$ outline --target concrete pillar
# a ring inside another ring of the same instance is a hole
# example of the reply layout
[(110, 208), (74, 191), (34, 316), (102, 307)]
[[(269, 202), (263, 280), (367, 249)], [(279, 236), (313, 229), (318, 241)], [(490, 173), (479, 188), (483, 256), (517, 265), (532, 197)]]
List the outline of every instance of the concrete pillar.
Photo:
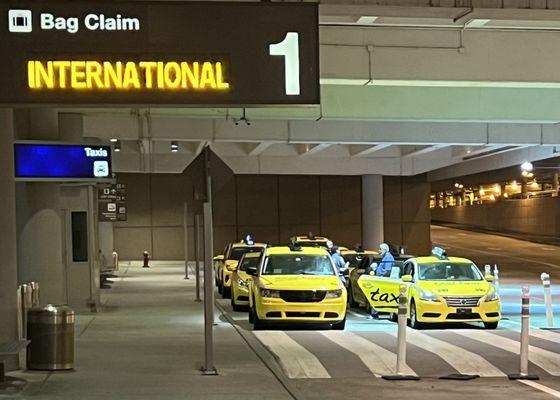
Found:
[[(39, 282), (41, 291), (41, 301), (57, 304), (65, 303), (67, 298), (65, 273), (62, 255), (62, 224), (60, 210), (60, 185), (56, 183), (32, 183), (18, 182), (16, 191), (17, 203), (18, 279), (20, 283), (31, 281)], [(15, 114), (18, 139), (54, 141), (59, 140), (58, 127), (58, 114), (55, 109), (38, 109), (20, 110)]]
[(98, 222), (98, 239), (100, 254), (100, 268), (102, 269), (114, 267), (113, 262), (112, 254), (114, 250), (114, 241), (113, 222)]
[(383, 177), (380, 175), (364, 175), (362, 178), (362, 239), (364, 248), (369, 249), (377, 249), (380, 243), (383, 242), (384, 234), (383, 199)]
[(552, 196), (555, 197), (557, 197), (559, 193), (560, 186), (559, 178), (559, 174), (558, 172), (554, 172), (552, 178), (553, 188), (553, 192)]
[[(0, 252), (2, 259), (0, 270), (0, 342), (7, 342), (18, 339), (16, 292), (17, 288), (17, 253), (15, 192), (13, 156), (14, 125), (12, 109), (0, 109), (0, 188), (0, 202), (3, 206), (0, 210)], [(17, 357), (7, 360), (7, 368), (10, 370), (18, 368)]]

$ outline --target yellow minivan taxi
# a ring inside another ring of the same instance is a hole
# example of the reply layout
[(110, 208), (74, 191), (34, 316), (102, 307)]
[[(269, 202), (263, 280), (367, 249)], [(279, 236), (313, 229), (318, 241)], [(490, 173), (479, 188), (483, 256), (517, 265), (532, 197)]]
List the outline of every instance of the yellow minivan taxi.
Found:
[(260, 262), (263, 253), (261, 252), (245, 253), (239, 262), (237, 269), (233, 273), (231, 281), (231, 304), (234, 311), (242, 311), (249, 305), (249, 284), (252, 278), (247, 272), (247, 270), (256, 270)]
[(473, 262), (464, 258), (440, 256), (433, 255), (428, 257), (419, 257), (406, 260), (402, 266), (394, 266), (390, 277), (362, 275), (357, 281), (372, 308), (379, 312), (390, 313), (396, 319), (400, 286), (405, 285), (408, 299), (408, 316), (411, 327), (419, 329), (431, 323), (482, 322), (486, 329), (496, 329), (501, 318), (499, 295), (492, 284), (492, 276), (485, 277)]
[(267, 245), (263, 243), (255, 243), (250, 240), (236, 243), (231, 243), (226, 246), (223, 255), (216, 256), (214, 259), (215, 264), (214, 264), (216, 284), (218, 291), (222, 296), (224, 298), (229, 298), (231, 293), (232, 274), (236, 269), (239, 261), (244, 254), (254, 252), (260, 253)]
[(253, 278), (249, 285), (249, 318), (255, 329), (262, 329), (268, 322), (290, 322), (295, 323), (306, 322), (324, 324), (331, 324), (334, 329), (344, 330), (346, 318), (346, 290), (339, 276), (328, 251), (322, 248), (310, 247), (299, 247), (294, 244), (286, 247), (275, 247), (267, 248), (264, 252), (257, 269), (246, 270)]

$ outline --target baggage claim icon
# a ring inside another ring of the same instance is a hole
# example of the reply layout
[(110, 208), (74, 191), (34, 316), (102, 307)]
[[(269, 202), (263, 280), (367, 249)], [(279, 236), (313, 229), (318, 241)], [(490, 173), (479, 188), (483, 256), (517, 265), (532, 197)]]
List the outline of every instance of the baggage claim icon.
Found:
[(32, 31), (32, 14), (31, 10), (25, 10), (15, 9), (13, 10), (9, 10), (8, 15), (8, 26), (10, 32), (21, 33), (28, 33)]

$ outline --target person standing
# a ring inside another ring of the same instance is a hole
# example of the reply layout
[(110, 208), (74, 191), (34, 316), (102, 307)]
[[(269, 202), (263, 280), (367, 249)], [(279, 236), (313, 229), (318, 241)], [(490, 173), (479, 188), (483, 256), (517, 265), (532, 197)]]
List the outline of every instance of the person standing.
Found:
[[(382, 257), (381, 261), (380, 261), (375, 269), (375, 276), (390, 276), (395, 260), (393, 255), (391, 254), (389, 245), (386, 243), (381, 243), (379, 246), (379, 253)], [(379, 319), (379, 315), (377, 311), (372, 307), (368, 319)]]

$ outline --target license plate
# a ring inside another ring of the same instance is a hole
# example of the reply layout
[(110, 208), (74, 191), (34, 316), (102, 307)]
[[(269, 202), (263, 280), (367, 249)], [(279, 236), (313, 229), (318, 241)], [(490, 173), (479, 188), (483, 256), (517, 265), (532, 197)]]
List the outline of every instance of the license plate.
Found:
[(468, 314), (472, 313), (472, 309), (470, 308), (458, 308), (457, 310), (457, 314)]

